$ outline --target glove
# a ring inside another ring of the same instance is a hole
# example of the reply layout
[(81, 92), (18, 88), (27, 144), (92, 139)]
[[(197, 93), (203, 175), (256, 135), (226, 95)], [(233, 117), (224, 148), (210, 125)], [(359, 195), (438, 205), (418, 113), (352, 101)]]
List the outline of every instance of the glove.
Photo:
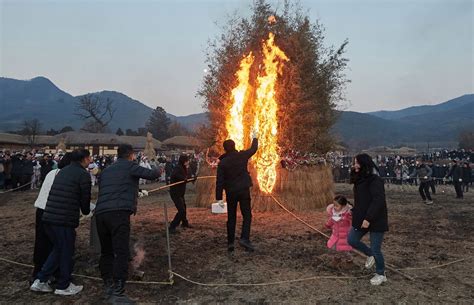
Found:
[(217, 202), (223, 209), (224, 205), (224, 201), (222, 200), (218, 200)]
[(251, 138), (252, 140), (256, 138), (258, 138), (258, 133), (257, 129), (253, 129), (251, 133)]
[(459, 179), (459, 182), (462, 182), (462, 179)]
[(428, 177), (426, 176), (422, 177), (425, 179), (428, 179)]
[(140, 192), (144, 195), (142, 196), (148, 196), (148, 194), (149, 194), (147, 190), (143, 190)]

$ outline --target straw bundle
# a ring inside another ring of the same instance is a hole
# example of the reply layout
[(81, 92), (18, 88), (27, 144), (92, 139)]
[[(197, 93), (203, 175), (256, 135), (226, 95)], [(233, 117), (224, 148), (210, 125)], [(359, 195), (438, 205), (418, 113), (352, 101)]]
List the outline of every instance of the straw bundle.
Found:
[[(310, 210), (326, 207), (328, 203), (332, 203), (334, 187), (331, 167), (323, 165), (308, 167), (301, 167), (293, 171), (289, 171), (282, 168), (278, 168), (278, 175), (276, 184), (272, 195), (285, 204), (288, 209), (297, 211)], [(260, 191), (257, 185), (255, 170), (249, 165), (251, 175), (254, 186), (251, 190), (253, 211), (269, 211), (278, 210), (279, 208), (270, 196)], [(196, 206), (201, 207), (210, 207), (211, 203), (215, 202), (215, 179), (199, 180), (196, 184)], [(200, 171), (199, 176), (216, 175), (216, 169), (212, 169), (207, 166), (203, 166)]]

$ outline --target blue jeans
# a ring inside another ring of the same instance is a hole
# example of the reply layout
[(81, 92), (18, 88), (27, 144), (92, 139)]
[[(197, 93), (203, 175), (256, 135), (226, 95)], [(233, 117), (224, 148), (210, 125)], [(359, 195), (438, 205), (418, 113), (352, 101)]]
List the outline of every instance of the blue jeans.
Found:
[(70, 227), (66, 227), (47, 224), (44, 224), (44, 228), (49, 238), (53, 244), (53, 248), (37, 277), (42, 282), (46, 282), (57, 270), (59, 267), (59, 277), (57, 280), (57, 284), (56, 288), (62, 290), (68, 287), (72, 279), (72, 274), (74, 262), (73, 258), (75, 247), (75, 243), (76, 233), (74, 228)]
[(370, 248), (361, 241), (362, 237), (369, 231), (362, 229), (356, 229), (352, 227), (349, 233), (348, 238), (348, 242), (352, 247), (368, 256), (372, 256), (375, 258), (376, 266), (376, 273), (383, 276), (385, 269), (384, 258), (381, 251), (381, 247), (383, 240), (384, 232), (370, 232)]

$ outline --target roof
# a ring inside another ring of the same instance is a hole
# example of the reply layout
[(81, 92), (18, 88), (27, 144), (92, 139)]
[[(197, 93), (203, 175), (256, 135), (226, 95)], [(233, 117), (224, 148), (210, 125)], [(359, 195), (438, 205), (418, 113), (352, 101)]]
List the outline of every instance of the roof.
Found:
[(27, 144), (27, 140), (22, 135), (6, 133), (0, 133), (0, 143), (17, 144)]
[(168, 146), (174, 146), (193, 147), (197, 147), (201, 146), (201, 142), (196, 138), (187, 136), (177, 136), (164, 140), (163, 143), (164, 144)]
[[(145, 149), (147, 138), (143, 136), (119, 136), (115, 134), (107, 134), (93, 133), (72, 131), (59, 134), (54, 136), (38, 135), (35, 142), (40, 146), (57, 146), (63, 138), (66, 145), (92, 145), (96, 144), (105, 145), (111, 145), (129, 144), (138, 149)], [(21, 135), (5, 133), (0, 133), (0, 143), (19, 144), (24, 145), (28, 144), (27, 138)], [(162, 145), (161, 142), (153, 138), (152, 141), (155, 149), (160, 149)]]

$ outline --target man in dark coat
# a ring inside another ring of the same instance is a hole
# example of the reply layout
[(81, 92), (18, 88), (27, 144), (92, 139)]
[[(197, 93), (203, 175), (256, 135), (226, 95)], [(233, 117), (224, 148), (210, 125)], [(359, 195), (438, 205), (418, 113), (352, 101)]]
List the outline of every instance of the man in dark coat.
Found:
[(181, 224), (183, 228), (191, 228), (191, 227), (187, 218), (185, 198), (186, 187), (186, 183), (191, 181), (195, 181), (195, 179), (188, 180), (189, 176), (188, 172), (189, 168), (189, 157), (186, 155), (181, 155), (178, 161), (178, 165), (174, 169), (171, 175), (170, 182), (172, 184), (179, 182), (184, 182), (170, 187), (170, 195), (178, 211), (174, 218), (171, 222), (169, 227), (170, 233), (175, 233), (177, 227)]
[(462, 191), (464, 192), (468, 192), (470, 183), (471, 183), (472, 174), (472, 170), (469, 164), (469, 162), (465, 162), (463, 165), (462, 170)]
[(65, 167), (58, 173), (53, 182), (42, 218), (44, 229), (53, 244), (53, 248), (48, 258), (30, 289), (34, 291), (51, 292), (52, 290), (48, 283), (49, 278), (54, 274), (59, 266), (59, 276), (56, 287), (55, 294), (62, 295), (73, 295), (82, 291), (83, 286), (74, 285), (71, 281), (74, 262), (74, 254), (76, 234), (75, 229), (79, 224), (80, 210), (85, 215), (90, 214), (91, 182), (90, 176), (85, 169), (90, 161), (90, 154), (88, 150), (82, 149), (78, 149), (73, 152), (71, 158), (73, 162), (69, 165)]
[(40, 161), (41, 169), (40, 168), (41, 176), (41, 182), (43, 182), (46, 176), (53, 168), (53, 162), (50, 155), (45, 155), (43, 159)]
[(30, 189), (27, 187), (32, 181), (32, 177), (34, 172), (34, 168), (35, 162), (33, 159), (33, 154), (29, 151), (26, 156), (26, 158), (23, 163), (20, 181), (20, 185), (25, 187), (20, 189), (23, 191)]
[(430, 181), (432, 181), (432, 169), (422, 161), (417, 161), (417, 166), (413, 173), (410, 174), (410, 178), (419, 179), (420, 181), (419, 190), (420, 196), (421, 196), (424, 203), (429, 205), (433, 203), (429, 190), (430, 186)]
[(452, 166), (447, 176), (445, 177), (452, 177), (453, 183), (456, 193), (456, 198), (458, 199), (462, 199), (463, 197), (462, 184), (462, 171), (461, 167), (457, 164), (457, 160), (453, 159), (452, 162)]
[(125, 293), (125, 284), (128, 278), (129, 245), (130, 237), (130, 214), (136, 214), (139, 185), (139, 179), (154, 180), (160, 177), (160, 170), (152, 170), (139, 166), (135, 161), (135, 154), (132, 145), (125, 144), (119, 146), (117, 152), (118, 158), (116, 162), (105, 169), (101, 174), (99, 185), (99, 193), (95, 211), (98, 233), (101, 246), (100, 268), (105, 287), (105, 294), (109, 302), (126, 303), (134, 303)]
[(257, 152), (258, 146), (257, 136), (254, 131), (251, 148), (243, 151), (236, 151), (234, 140), (226, 140), (223, 144), (225, 153), (219, 157), (220, 161), (217, 170), (216, 193), (216, 199), (222, 204), (223, 193), (224, 189), (226, 193), (228, 218), (227, 225), (228, 250), (233, 252), (234, 248), (237, 204), (240, 202), (240, 207), (243, 219), (243, 225), (239, 244), (249, 251), (253, 251), (254, 247), (250, 241), (250, 232), (252, 215), (251, 212), (251, 205), (250, 188), (253, 184), (247, 168), (248, 160)]
[(16, 153), (18, 154), (13, 155), (11, 159), (12, 167), (11, 173), (11, 177), (12, 189), (16, 189), (20, 183), (22, 174), (22, 170), (24, 162), (24, 156), (20, 153)]

